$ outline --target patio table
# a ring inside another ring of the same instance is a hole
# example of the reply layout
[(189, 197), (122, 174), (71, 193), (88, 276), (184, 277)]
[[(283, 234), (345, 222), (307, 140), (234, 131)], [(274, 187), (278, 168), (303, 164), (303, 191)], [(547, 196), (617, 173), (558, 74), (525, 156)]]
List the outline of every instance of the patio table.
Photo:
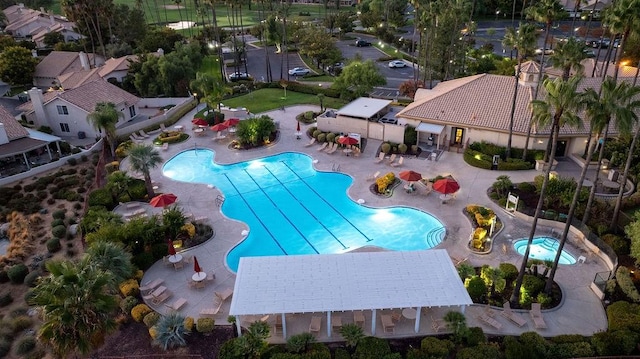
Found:
[(344, 149), (343, 152), (344, 152), (346, 156), (350, 156), (350, 155), (353, 151), (352, 149), (346, 148), (348, 149)]
[(174, 254), (176, 255), (171, 255), (168, 257), (168, 261), (171, 263), (177, 263), (181, 261), (182, 261), (183, 258), (181, 254)]
[(205, 272), (197, 272), (192, 275), (192, 280), (199, 282), (200, 282), (207, 278), (205, 277), (207, 276)]
[(414, 308), (404, 308), (402, 311), (403, 318), (404, 317), (408, 319), (416, 319), (417, 315), (417, 310)]

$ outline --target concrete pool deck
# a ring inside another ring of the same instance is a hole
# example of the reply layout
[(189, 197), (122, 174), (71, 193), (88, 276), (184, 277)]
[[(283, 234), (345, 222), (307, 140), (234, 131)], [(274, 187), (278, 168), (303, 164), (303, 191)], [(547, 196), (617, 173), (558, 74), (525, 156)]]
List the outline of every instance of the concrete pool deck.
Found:
[[(296, 139), (296, 115), (307, 110), (318, 110), (318, 106), (293, 106), (284, 111), (276, 110), (263, 113), (279, 121), (280, 133), (279, 141), (267, 148), (245, 151), (233, 151), (228, 149), (229, 140), (213, 141), (214, 132), (208, 132), (207, 137), (193, 137), (182, 143), (170, 145), (167, 151), (159, 150), (165, 161), (181, 151), (196, 148), (207, 148), (215, 150), (215, 162), (227, 164), (289, 151), (305, 152), (316, 160), (315, 169), (322, 171), (340, 171), (348, 174), (355, 179), (347, 194), (355, 201), (363, 199), (365, 205), (373, 207), (408, 206), (419, 208), (436, 216), (447, 227), (447, 237), (437, 248), (446, 249), (452, 258), (463, 259), (473, 265), (488, 264), (494, 266), (508, 261), (519, 267), (522, 257), (514, 252), (511, 242), (516, 239), (528, 237), (531, 225), (507, 214), (491, 202), (485, 193), (499, 175), (508, 175), (514, 183), (533, 180), (540, 173), (534, 170), (506, 172), (483, 170), (469, 166), (463, 160), (461, 153), (443, 152), (438, 161), (406, 157), (402, 166), (393, 168), (384, 162), (375, 164), (380, 141), (369, 139), (360, 157), (346, 156), (340, 151), (332, 154), (317, 151), (318, 145), (306, 147), (309, 141), (304, 133), (301, 140)], [(188, 301), (180, 310), (181, 315), (197, 318), (201, 310), (214, 306), (214, 293), (234, 288), (235, 275), (225, 265), (225, 254), (244, 238), (242, 231), (249, 229), (244, 224), (224, 216), (216, 204), (216, 198), (224, 195), (216, 188), (211, 188), (206, 185), (177, 182), (162, 176), (162, 165), (151, 171), (151, 178), (159, 184), (158, 192), (175, 193), (184, 212), (193, 214), (195, 218), (205, 217), (214, 230), (214, 237), (202, 245), (183, 251), (183, 255), (196, 256), (201, 267), (207, 272), (215, 271), (216, 279), (207, 283), (204, 289), (190, 289), (187, 282), (193, 273), (193, 264), (185, 264), (185, 268), (176, 270), (160, 261), (146, 271), (142, 284), (161, 278), (164, 285), (173, 295), (164, 303), (171, 304), (181, 297)], [(466, 309), (467, 326), (482, 326), (486, 334), (514, 335), (534, 330), (544, 336), (567, 334), (591, 335), (607, 328), (607, 318), (602, 304), (589, 287), (596, 273), (608, 271), (607, 265), (597, 256), (589, 256), (585, 264), (561, 266), (556, 275), (556, 280), (564, 291), (563, 304), (552, 310), (543, 312), (548, 329), (535, 330), (527, 311), (519, 313), (528, 323), (519, 328), (500, 315), (494, 317), (502, 326), (498, 329), (485, 325), (477, 317), (486, 310), (484, 306), (471, 306)], [(391, 198), (382, 198), (370, 193), (368, 177), (379, 170), (381, 175), (402, 170), (413, 170), (422, 173), (425, 178), (451, 174), (459, 183), (461, 188), (454, 200), (444, 205), (436, 192), (429, 195), (406, 193), (399, 185)], [(472, 254), (467, 248), (467, 240), (472, 226), (461, 210), (468, 204), (478, 204), (493, 208), (504, 223), (504, 229), (494, 238), (494, 251), (485, 255)], [(419, 334), (414, 333), (414, 320), (405, 318), (396, 323), (395, 333), (384, 333), (381, 324), (377, 323), (376, 337), (402, 337), (433, 334), (437, 332), (432, 322), (442, 318), (449, 308), (431, 308), (422, 313)], [(307, 331), (312, 313), (287, 316), (288, 335)], [(562, 176), (579, 177), (580, 168), (568, 160), (559, 162), (557, 172)], [(214, 317), (218, 324), (226, 324), (231, 298), (228, 298)], [(327, 338), (324, 318), (323, 327), (317, 337), (321, 341), (341, 340), (337, 333)], [(189, 129), (196, 110), (192, 110), (177, 123)], [(577, 257), (587, 250), (568, 243), (564, 248)], [(167, 305), (147, 303), (159, 313), (168, 313), (171, 309)], [(365, 311), (365, 333), (369, 333), (371, 314)], [(353, 313), (342, 313), (343, 323), (353, 322)], [(550, 235), (550, 229), (538, 226), (537, 235)], [(284, 342), (282, 336), (272, 335), (271, 342)], [(261, 318), (275, 324), (275, 316), (271, 315)], [(499, 249), (503, 242), (508, 247), (506, 253)], [(126, 158), (121, 165), (123, 169), (129, 168)], [(308, 126), (302, 125), (303, 133)], [(447, 330), (440, 328), (439, 333)]]

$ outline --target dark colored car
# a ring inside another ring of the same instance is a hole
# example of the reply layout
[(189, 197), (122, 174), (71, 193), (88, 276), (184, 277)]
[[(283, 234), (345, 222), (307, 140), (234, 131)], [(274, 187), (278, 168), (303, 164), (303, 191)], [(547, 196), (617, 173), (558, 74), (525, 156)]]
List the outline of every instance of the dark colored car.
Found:
[(252, 76), (247, 73), (243, 72), (236, 72), (229, 75), (229, 80), (233, 82), (242, 81), (248, 81), (252, 80)]
[(356, 40), (355, 46), (356, 45), (358, 47), (365, 47), (373, 45), (371, 43), (371, 42), (364, 40)]

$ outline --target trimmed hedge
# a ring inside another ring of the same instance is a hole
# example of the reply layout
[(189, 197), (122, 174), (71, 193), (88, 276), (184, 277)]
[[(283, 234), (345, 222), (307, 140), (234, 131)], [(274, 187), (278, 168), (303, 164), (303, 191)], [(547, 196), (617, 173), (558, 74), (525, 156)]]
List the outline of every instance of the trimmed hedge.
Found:
[(137, 322), (141, 322), (147, 314), (154, 311), (145, 304), (139, 304), (132, 308), (131, 313), (133, 319)]
[[(54, 253), (60, 250), (61, 249), (60, 238), (51, 238), (53, 239), (49, 239), (46, 243), (47, 249), (49, 253)], [(61, 227), (64, 228), (64, 227), (65, 226)]]
[(132, 296), (127, 296), (119, 303), (120, 309), (125, 313), (131, 313), (132, 309), (138, 304), (138, 300), (136, 297)]
[(8, 268), (7, 273), (8, 276), (10, 281), (15, 284), (22, 284), (24, 281), (24, 279), (29, 272), (29, 270), (25, 264), (21, 263), (15, 265)]
[(209, 333), (213, 331), (215, 322), (213, 318), (199, 318), (196, 322), (196, 328), (198, 332), (203, 333)]

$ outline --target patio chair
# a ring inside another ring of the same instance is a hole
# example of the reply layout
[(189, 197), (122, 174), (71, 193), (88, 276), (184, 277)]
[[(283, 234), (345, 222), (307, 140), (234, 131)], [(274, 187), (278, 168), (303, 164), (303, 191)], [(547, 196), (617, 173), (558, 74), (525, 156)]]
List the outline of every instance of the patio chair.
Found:
[(176, 270), (184, 268), (184, 261), (178, 261), (180, 262), (173, 263), (174, 269)]
[(214, 138), (213, 136), (213, 141), (217, 141), (222, 140), (226, 138), (226, 135), (224, 135), (219, 131), (218, 131), (216, 136)]
[(309, 147), (313, 145), (314, 143), (315, 145), (316, 139), (317, 138), (312, 138), (309, 143), (305, 144), (305, 147)]
[(322, 317), (318, 316), (312, 316), (311, 321), (309, 327), (309, 332), (312, 333), (319, 333), (321, 328)]
[(399, 160), (395, 163), (391, 163), (391, 166), (394, 167), (399, 167), (403, 165), (404, 161), (404, 157), (402, 155)]
[(392, 154), (389, 159), (389, 160), (388, 164), (391, 165), (393, 164), (397, 156), (396, 154)]
[(383, 162), (385, 157), (385, 153), (384, 152), (380, 152), (375, 162), (377, 164)]
[(170, 266), (174, 263), (172, 263), (168, 260), (168, 256), (163, 256), (163, 264), (166, 266)]
[(321, 151), (325, 149), (329, 143), (327, 142), (323, 143), (319, 148), (318, 146), (317, 151)]
[(156, 297), (153, 298), (152, 301), (153, 304), (158, 305), (162, 303), (172, 296), (172, 292), (168, 290), (165, 290), (160, 296)]
[(211, 282), (215, 280), (216, 276), (215, 278), (215, 273), (211, 272), (209, 272), (208, 274), (207, 272), (207, 276), (206, 280), (208, 281), (212, 281)]
[(198, 281), (196, 282), (195, 283), (195, 288), (198, 289), (204, 289), (205, 287), (205, 281)]
[(342, 327), (342, 317), (338, 315), (333, 315), (331, 318), (332, 329), (338, 329)]
[(338, 150), (339, 145), (338, 143), (334, 143), (334, 146), (328, 151), (327, 152), (328, 154), (332, 154)]
[(361, 153), (361, 152), (360, 148), (354, 146), (353, 152), (353, 156), (356, 157), (360, 157)]
[(283, 333), (283, 329), (282, 316), (280, 315), (276, 315), (276, 320), (274, 326), (274, 334), (278, 335)]
[(191, 278), (187, 278), (187, 283), (189, 288), (195, 288), (195, 286), (196, 282)]
[(496, 320), (489, 316), (484, 313), (481, 314), (476, 317), (482, 322), (498, 330), (502, 328), (502, 324), (500, 323)]
[(174, 303), (170, 304), (166, 304), (164, 305), (175, 311), (177, 311), (181, 309), (187, 302), (187, 300), (186, 299), (181, 297), (182, 298), (177, 299)]
[(442, 329), (446, 328), (446, 326), (445, 322), (441, 319), (435, 319), (432, 317), (431, 316), (432, 325), (432, 329), (433, 329), (435, 333), (437, 333)]
[(165, 142), (164, 142), (161, 148), (162, 148), (163, 151), (167, 151), (169, 147), (169, 143)]
[(372, 181), (372, 180), (376, 180), (379, 175), (380, 175), (380, 171), (378, 171), (376, 172), (371, 175), (367, 177), (367, 180)]
[(512, 311), (510, 307), (510, 303), (508, 301), (503, 304), (503, 310), (501, 313), (502, 316), (508, 319), (513, 323), (520, 327), (524, 326), (526, 324), (526, 320), (516, 313)]
[(546, 329), (547, 327), (543, 317), (543, 315), (541, 311), (541, 304), (539, 303), (532, 303), (531, 306), (530, 314), (534, 323), (534, 327), (537, 329)]
[(161, 122), (160, 127), (161, 131), (164, 132), (169, 132), (166, 128), (163, 122), (162, 124)]
[(145, 130), (139, 130), (139, 132), (138, 132), (141, 137), (146, 139), (147, 138), (151, 137), (143, 131)]
[(402, 316), (400, 312), (396, 311), (392, 311), (390, 315), (393, 321), (395, 322), (399, 322), (402, 318)]
[(150, 291), (154, 289), (164, 282), (163, 279), (159, 278), (151, 282), (148, 282), (143, 285), (139, 287), (140, 292), (146, 292)]
[(393, 322), (392, 316), (390, 315), (382, 314), (381, 316), (380, 314), (381, 322), (383, 327), (383, 331), (386, 333), (394, 333), (395, 331), (395, 325)]

